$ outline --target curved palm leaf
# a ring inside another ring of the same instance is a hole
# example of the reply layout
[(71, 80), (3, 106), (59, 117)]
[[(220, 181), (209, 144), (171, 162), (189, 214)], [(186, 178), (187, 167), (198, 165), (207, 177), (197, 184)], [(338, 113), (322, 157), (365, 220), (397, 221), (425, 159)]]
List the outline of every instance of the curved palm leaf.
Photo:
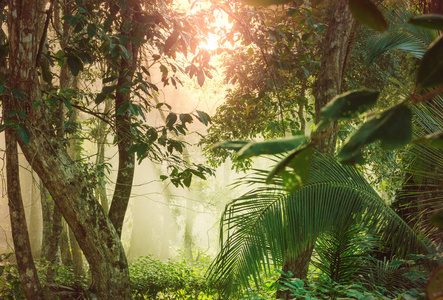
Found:
[[(272, 267), (281, 268), (286, 254), (295, 257), (302, 251), (313, 244), (319, 235), (334, 227), (345, 227), (353, 223), (364, 224), (368, 229), (378, 233), (384, 241), (390, 241), (398, 255), (413, 252), (425, 251), (426, 247), (422, 241), (404, 221), (392, 210), (384, 202), (355, 168), (341, 165), (331, 157), (317, 154), (313, 160), (309, 178), (304, 187), (295, 193), (289, 194), (280, 186), (259, 186), (243, 196), (236, 199), (227, 205), (221, 221), (221, 251), (211, 266), (209, 272), (209, 279), (227, 293), (235, 291), (241, 286), (248, 286), (251, 277), (258, 286), (261, 271), (269, 272)], [(246, 184), (263, 183), (267, 175), (266, 171), (256, 171), (252, 179), (248, 178), (243, 180)]]
[(434, 41), (437, 36), (437, 32), (434, 30), (421, 28), (408, 24), (408, 20), (414, 15), (410, 11), (403, 7), (399, 6), (397, 9), (390, 11), (386, 11), (385, 15), (391, 26), (383, 33), (375, 35), (369, 42), (370, 47), (367, 59), (367, 63), (372, 63), (380, 56), (387, 51), (395, 49), (404, 51), (412, 55), (416, 58), (421, 59), (427, 50), (429, 45)]

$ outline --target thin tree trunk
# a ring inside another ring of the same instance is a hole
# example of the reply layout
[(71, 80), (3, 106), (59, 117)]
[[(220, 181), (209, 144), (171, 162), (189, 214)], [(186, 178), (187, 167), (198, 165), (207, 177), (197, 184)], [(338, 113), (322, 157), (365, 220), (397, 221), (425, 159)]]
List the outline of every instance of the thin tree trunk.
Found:
[[(323, 107), (337, 95), (340, 93), (342, 81), (344, 74), (348, 57), (352, 48), (350, 44), (350, 38), (355, 22), (352, 17), (349, 9), (347, 0), (337, 0), (331, 2), (328, 9), (330, 18), (328, 24), (328, 29), (323, 44), (320, 72), (314, 86), (313, 91), (315, 102), (316, 121), (317, 123), (321, 120), (320, 112)], [(337, 137), (335, 133), (329, 134), (325, 134), (329, 131), (333, 130), (336, 125), (334, 124), (317, 132), (316, 137), (318, 139), (317, 150), (323, 153), (334, 154)]]
[[(17, 144), (14, 129), (9, 129), (5, 131), (6, 152), (5, 150), (6, 159), (7, 189), (9, 212), (16, 259), (22, 287), (27, 299), (45, 299), (43, 295), (43, 291), (38, 278), (37, 271), (34, 264), (28, 232), (24, 209), (21, 195), (19, 175), (19, 168)], [(10, 109), (5, 109), (4, 116), (9, 115)]]
[[(116, 183), (114, 193), (109, 211), (109, 216), (119, 236), (121, 235), (123, 224), (132, 188), (135, 166), (135, 158), (134, 153), (129, 150), (132, 144), (131, 133), (131, 118), (129, 106), (124, 111), (120, 111), (123, 105), (127, 105), (131, 103), (130, 94), (126, 92), (121, 92), (120, 87), (132, 81), (136, 66), (139, 50), (139, 46), (136, 45), (130, 40), (124, 45), (131, 55), (129, 58), (121, 58), (115, 104), (116, 134), (119, 158), (119, 164)], [(121, 34), (131, 36), (133, 28), (131, 28), (135, 25), (134, 12), (140, 10), (134, 5), (128, 4), (126, 8), (121, 12), (122, 18), (126, 24), (121, 26), (122, 30)], [(131, 32), (126, 32), (126, 28), (130, 28)]]

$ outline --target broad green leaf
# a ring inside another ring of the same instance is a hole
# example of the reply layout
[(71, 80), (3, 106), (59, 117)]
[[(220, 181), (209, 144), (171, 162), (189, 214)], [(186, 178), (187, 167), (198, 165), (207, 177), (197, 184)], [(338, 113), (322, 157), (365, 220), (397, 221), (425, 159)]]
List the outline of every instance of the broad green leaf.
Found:
[(189, 114), (180, 114), (179, 116), (180, 120), (184, 126), (187, 123), (192, 123), (193, 121), (193, 119), (191, 115)]
[(208, 126), (208, 125), (211, 121), (211, 120), (210, 116), (206, 113), (202, 111), (197, 110), (198, 117), (197, 117), (200, 121), (201, 122), (206, 126)]
[(431, 217), (429, 220), (432, 224), (440, 228), (443, 228), (443, 210), (441, 210), (439, 211), (433, 215)]
[(238, 159), (243, 159), (261, 155), (266, 154), (276, 154), (290, 151), (300, 146), (307, 140), (307, 136), (297, 136), (295, 137), (269, 140), (261, 142), (252, 142), (248, 144), (241, 149), (238, 154)]
[(88, 24), (87, 29), (87, 33), (90, 38), (94, 37), (97, 33), (97, 26), (94, 24)]
[(339, 161), (343, 163), (360, 164), (364, 163), (362, 155), (362, 149), (364, 145), (372, 143), (379, 140), (382, 148), (386, 150), (394, 149), (402, 147), (410, 141), (412, 137), (412, 113), (410, 109), (405, 103), (401, 103), (387, 110), (371, 119), (365, 123), (346, 140), (345, 144), (338, 154)]
[(224, 149), (229, 150), (240, 151), (243, 147), (249, 143), (249, 141), (223, 141), (225, 142), (220, 142), (212, 146), (212, 149)]
[(31, 135), (29, 131), (24, 125), (20, 124), (16, 131), (19, 136), (23, 141), (26, 145), (28, 145), (31, 137)]
[(117, 86), (113, 85), (111, 86), (104, 86), (102, 89), (102, 93), (106, 95), (113, 93), (115, 91), (116, 87)]
[(289, 2), (292, 0), (243, 0), (244, 3), (249, 5), (256, 6), (262, 6), (279, 5), (284, 4)]
[(174, 113), (169, 113), (166, 119), (166, 126), (170, 128), (171, 127), (172, 127), (177, 120), (177, 115)]
[(349, 0), (349, 7), (355, 19), (361, 24), (369, 27), (375, 30), (379, 31), (383, 31), (387, 29), (388, 25), (384, 17), (375, 4), (370, 0)]
[(79, 72), (83, 70), (83, 64), (82, 62), (76, 55), (72, 54), (68, 54), (67, 57), (67, 63), (72, 75), (76, 77), (79, 73)]
[[(283, 180), (283, 184), (288, 191), (294, 192), (300, 189), (308, 179), (310, 170), (313, 152), (313, 147), (309, 145), (300, 149), (296, 149), (292, 151), (281, 161), (272, 169), (266, 180), (266, 184), (272, 184), (276, 175), (281, 175)], [(285, 170), (287, 166), (292, 168), (294, 170), (288, 171)]]
[(425, 15), (415, 16), (410, 19), (408, 23), (419, 27), (438, 30), (442, 30), (443, 28), (443, 15), (433, 14), (427, 14)]
[(377, 99), (379, 95), (379, 92), (374, 90), (357, 90), (355, 91), (350, 91), (343, 94), (337, 96), (330, 101), (326, 106), (321, 109), (322, 123), (326, 123), (333, 120), (338, 120), (338, 119), (354, 117), (361, 113), (362, 113), (371, 108), (376, 104)]
[(439, 36), (430, 46), (428, 50), (424, 55), (419, 67), (417, 75), (417, 83), (420, 88), (430, 88), (439, 85), (443, 83), (443, 36)]

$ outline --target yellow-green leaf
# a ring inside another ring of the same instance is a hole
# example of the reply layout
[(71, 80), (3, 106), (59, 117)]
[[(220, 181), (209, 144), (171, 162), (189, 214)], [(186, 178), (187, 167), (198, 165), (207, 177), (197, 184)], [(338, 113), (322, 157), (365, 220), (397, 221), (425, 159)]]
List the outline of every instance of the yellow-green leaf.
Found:
[(387, 29), (388, 25), (383, 15), (379, 10), (375, 4), (370, 0), (349, 0), (349, 7), (354, 18), (361, 24), (369, 27), (375, 30), (379, 31), (383, 31)]

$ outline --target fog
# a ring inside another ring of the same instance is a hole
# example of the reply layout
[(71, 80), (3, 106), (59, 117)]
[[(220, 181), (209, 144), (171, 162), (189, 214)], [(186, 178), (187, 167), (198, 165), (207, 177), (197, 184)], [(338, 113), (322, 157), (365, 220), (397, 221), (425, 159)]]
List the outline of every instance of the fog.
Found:
[[(161, 181), (159, 177), (167, 172), (166, 165), (152, 163), (148, 158), (135, 166), (135, 174), (131, 197), (123, 228), (122, 242), (130, 261), (140, 256), (153, 255), (158, 258), (185, 257), (191, 260), (205, 255), (213, 257), (218, 250), (219, 224), (220, 217), (226, 203), (234, 198), (240, 191), (233, 191), (229, 186), (239, 175), (232, 171), (229, 162), (217, 169), (214, 176), (204, 180), (194, 176), (190, 188), (176, 187), (167, 180)], [(184, 79), (184, 86), (176, 88), (169, 86), (162, 88), (156, 101), (168, 103), (172, 107), (171, 111), (177, 113), (191, 113), (197, 110), (205, 111), (212, 116), (224, 99), (224, 92), (220, 77), (214, 74), (216, 79), (211, 81), (207, 80), (204, 86), (200, 87), (191, 79)], [(42, 238), (42, 219), (40, 193), (40, 181), (22, 155), (20, 155), (22, 192), (33, 253), (35, 257), (39, 257)], [(2, 174), (0, 208), (0, 253), (13, 252), (13, 246), (9, 221), (5, 179), (5, 166), (2, 160)], [(190, 144), (187, 148), (190, 162), (205, 164), (205, 158), (201, 149), (196, 145), (201, 135), (205, 134), (207, 127), (195, 119), (188, 127), (189, 131), (187, 135), (179, 138)], [(106, 194), (109, 203), (112, 198), (118, 165), (117, 149), (112, 144), (113, 137), (109, 133), (108, 142), (105, 146), (105, 163), (110, 163), (110, 173), (106, 172)], [(82, 156), (90, 156), (90, 161), (94, 163), (97, 150), (96, 140), (85, 140), (82, 145), (83, 149)], [(164, 125), (164, 116), (155, 109), (146, 116), (147, 123), (152, 126)], [(151, 81), (161, 87), (161, 74), (153, 69)], [(0, 139), (0, 149), (4, 149), (4, 136), (2, 132)], [(87, 120), (88, 116), (82, 114), (78, 117), (83, 121)], [(89, 130), (86, 125), (82, 125), (85, 131)], [(102, 87), (97, 86), (97, 91)]]

